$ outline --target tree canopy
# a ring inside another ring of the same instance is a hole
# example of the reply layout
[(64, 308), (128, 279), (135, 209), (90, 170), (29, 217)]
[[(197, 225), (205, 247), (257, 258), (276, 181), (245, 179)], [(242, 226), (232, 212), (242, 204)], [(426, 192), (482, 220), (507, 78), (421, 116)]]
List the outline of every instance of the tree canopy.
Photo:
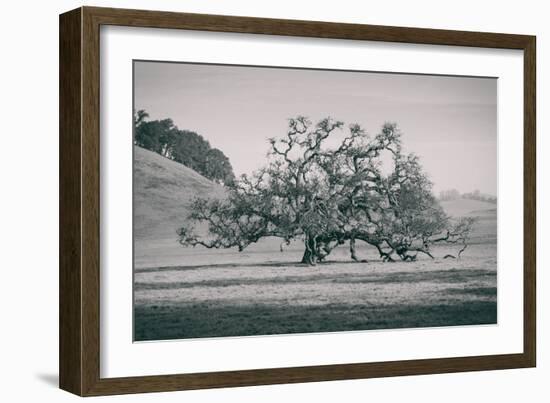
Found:
[[(269, 140), (268, 164), (250, 176), (245, 175), (231, 184), (226, 200), (199, 197), (194, 200), (184, 226), (178, 230), (181, 245), (214, 248), (237, 248), (241, 251), (264, 237), (279, 237), (285, 244), (297, 239), (304, 241), (303, 263), (314, 264), (326, 258), (335, 247), (349, 241), (352, 259), (358, 260), (355, 249), (356, 240), (363, 241), (376, 248), (384, 261), (415, 260), (419, 252), (434, 258), (430, 246), (440, 243), (460, 244), (457, 258), (465, 248), (473, 220), (469, 218), (454, 221), (445, 214), (432, 192), (432, 186), (416, 155), (403, 153), (401, 145), (401, 133), (394, 123), (385, 123), (378, 134), (371, 138), (358, 124), (351, 124), (335, 147), (329, 139), (336, 138), (345, 130), (343, 122), (327, 118), (314, 125), (307, 117), (299, 116), (289, 120), (288, 130), (285, 137)], [(208, 225), (208, 235), (198, 235), (193, 228), (200, 222)]]
[(155, 120), (147, 121), (148, 115), (144, 110), (139, 110), (134, 115), (134, 144), (157, 153), (182, 164), (196, 171), (207, 178), (219, 183), (230, 184), (235, 178), (231, 164), (229, 160), (222, 151), (211, 146), (202, 136), (192, 131), (180, 130), (171, 119)]

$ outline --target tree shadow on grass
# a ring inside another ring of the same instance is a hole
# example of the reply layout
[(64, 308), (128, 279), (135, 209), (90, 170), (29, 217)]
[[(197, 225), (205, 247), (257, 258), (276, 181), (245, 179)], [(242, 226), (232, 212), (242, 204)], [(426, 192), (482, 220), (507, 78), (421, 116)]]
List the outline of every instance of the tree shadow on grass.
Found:
[[(159, 272), (166, 271), (181, 271), (201, 269), (218, 268), (255, 267), (295, 267), (312, 268), (316, 267), (304, 263), (294, 262), (288, 262), (266, 261), (268, 262), (234, 263), (204, 264), (200, 265), (173, 266), (161, 267), (134, 268), (135, 273)], [(343, 265), (369, 265), (365, 262), (345, 261), (325, 261), (317, 263), (318, 266), (322, 266), (334, 264)]]

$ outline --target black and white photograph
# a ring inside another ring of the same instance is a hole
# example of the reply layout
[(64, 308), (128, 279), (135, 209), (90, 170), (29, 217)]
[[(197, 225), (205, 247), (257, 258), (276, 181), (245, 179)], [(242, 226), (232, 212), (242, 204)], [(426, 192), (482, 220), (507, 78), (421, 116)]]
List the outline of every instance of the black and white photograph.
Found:
[(466, 326), (497, 325), (497, 78), (194, 63), (135, 60), (133, 64), (133, 306), (134, 342), (145, 341)]

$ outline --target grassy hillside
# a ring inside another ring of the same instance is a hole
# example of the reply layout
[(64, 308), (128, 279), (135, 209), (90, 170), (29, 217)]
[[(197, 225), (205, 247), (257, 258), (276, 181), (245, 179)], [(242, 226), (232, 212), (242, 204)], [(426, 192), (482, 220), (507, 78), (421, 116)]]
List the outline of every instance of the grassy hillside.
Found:
[(452, 216), (457, 217), (470, 216), (474, 216), (481, 212), (484, 214), (492, 210), (496, 211), (496, 204), (476, 200), (468, 199), (464, 199), (460, 199), (444, 201), (440, 202), (446, 213)]
[(183, 223), (192, 198), (196, 196), (206, 196), (221, 197), (224, 192), (223, 187), (205, 178), (191, 169), (145, 149), (135, 146), (134, 151), (134, 233), (136, 258), (152, 253), (150, 249), (161, 243), (168, 243), (176, 245), (177, 238), (176, 231)]
[(457, 200), (444, 201), (440, 203), (448, 215), (455, 217), (475, 217), (476, 219), (470, 241), (471, 244), (481, 244), (496, 243), (497, 237), (497, 205), (492, 203), (468, 199), (455, 199)]

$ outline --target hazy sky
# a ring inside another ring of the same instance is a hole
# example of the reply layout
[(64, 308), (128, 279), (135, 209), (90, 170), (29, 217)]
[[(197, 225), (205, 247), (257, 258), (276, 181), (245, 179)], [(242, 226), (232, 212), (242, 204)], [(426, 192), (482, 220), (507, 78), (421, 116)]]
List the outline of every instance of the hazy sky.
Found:
[(402, 139), (405, 151), (419, 154), (436, 192), (454, 187), (463, 193), (478, 189), (482, 192), (497, 195), (497, 80), (492, 78), (476, 78), (290, 69), (152, 62), (135, 62), (135, 109), (146, 109), (152, 119), (172, 118), (178, 128), (195, 131), (228, 156), (236, 174), (250, 173), (264, 164), (268, 147), (267, 138), (285, 136), (288, 118), (299, 115), (305, 115), (315, 122), (328, 116), (346, 123), (358, 123), (374, 136), (385, 121), (396, 122), (403, 133)]

